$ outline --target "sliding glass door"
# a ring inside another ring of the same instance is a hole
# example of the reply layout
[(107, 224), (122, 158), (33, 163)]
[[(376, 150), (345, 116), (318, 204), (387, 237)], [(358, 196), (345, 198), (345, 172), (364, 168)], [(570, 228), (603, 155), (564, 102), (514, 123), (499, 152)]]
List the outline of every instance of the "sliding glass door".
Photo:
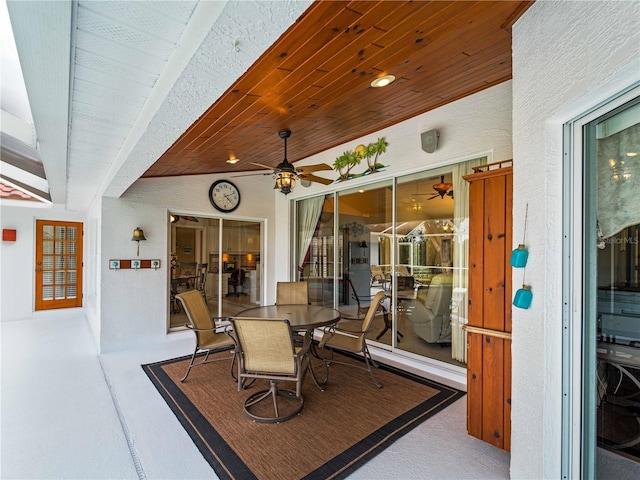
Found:
[(335, 264), (336, 259), (335, 252), (334, 230), (335, 204), (333, 195), (315, 197), (296, 202), (296, 243), (294, 263), (296, 270), (296, 279), (307, 281), (310, 303), (318, 305), (334, 306), (334, 280), (336, 271)]
[(262, 266), (261, 262), (262, 222), (188, 216), (171, 214), (170, 258), (171, 272), (169, 283), (170, 298), (169, 305), (169, 328), (182, 328), (187, 322), (186, 316), (175, 296), (181, 292), (192, 289), (200, 290), (212, 316), (228, 316), (261, 303), (262, 291)]
[[(380, 233), (392, 227), (393, 198), (391, 180), (342, 191), (337, 194), (338, 210), (337, 223), (338, 239), (338, 286), (337, 307), (345, 319), (363, 319), (373, 297), (378, 292), (386, 289), (388, 294), (388, 285), (384, 280), (390, 276), (389, 243), (380, 242)], [(390, 344), (394, 329), (393, 322), (393, 313), (389, 307), (390, 303), (388, 299), (384, 304), (385, 310), (375, 316), (372, 332), (367, 336), (373, 341)], [(373, 272), (378, 268), (381, 276), (375, 280)]]
[(582, 443), (583, 458), (581, 467), (584, 477), (620, 478), (638, 467), (640, 460), (640, 191), (640, 99), (637, 98), (585, 124), (582, 130), (584, 150), (583, 243), (584, 260), (582, 272), (584, 314), (576, 331), (581, 331), (580, 343), (574, 346), (581, 362), (582, 399), (581, 404), (583, 432)]
[(311, 303), (333, 306), (341, 311), (343, 319), (362, 319), (373, 296), (380, 291), (385, 291), (384, 309), (375, 316), (372, 332), (368, 335), (369, 341), (381, 348), (410, 356), (430, 358), (459, 367), (466, 366), (466, 334), (461, 327), (467, 323), (468, 215), (468, 186), (463, 176), (472, 172), (472, 167), (488, 163), (485, 157), (444, 168), (412, 174), (298, 201), (295, 205), (295, 244), (294, 263), (298, 279), (308, 281)]

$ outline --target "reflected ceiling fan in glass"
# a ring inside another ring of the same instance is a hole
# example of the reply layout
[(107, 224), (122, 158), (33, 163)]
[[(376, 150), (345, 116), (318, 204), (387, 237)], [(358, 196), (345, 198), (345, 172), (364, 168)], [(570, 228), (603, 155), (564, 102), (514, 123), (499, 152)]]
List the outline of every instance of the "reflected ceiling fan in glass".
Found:
[[(454, 184), (444, 181), (445, 176), (441, 174), (440, 179), (440, 183), (433, 184), (432, 187), (436, 193), (418, 193), (412, 194), (416, 196), (419, 195), (432, 195), (426, 200), (431, 200), (439, 197), (443, 200), (446, 196), (454, 198), (454, 193), (451, 189)], [(412, 198), (412, 203), (416, 200)]]
[(450, 190), (453, 185), (452, 183), (444, 182), (444, 174), (441, 177), (440, 183), (435, 184), (431, 187), (438, 193), (432, 195), (432, 196), (426, 200), (431, 200), (436, 198), (439, 196), (442, 200), (446, 196), (453, 198), (454, 194), (453, 190)]

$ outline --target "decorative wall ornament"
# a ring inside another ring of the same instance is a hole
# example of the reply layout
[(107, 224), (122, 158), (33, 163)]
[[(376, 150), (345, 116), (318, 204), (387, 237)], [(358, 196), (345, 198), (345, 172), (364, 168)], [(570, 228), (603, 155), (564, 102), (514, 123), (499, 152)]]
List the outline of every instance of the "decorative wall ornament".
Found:
[(513, 305), (519, 308), (528, 309), (532, 300), (532, 295), (531, 286), (525, 284), (525, 273), (528, 256), (528, 252), (526, 248), (526, 232), (528, 216), (528, 203), (526, 204), (525, 217), (523, 239), (522, 243), (517, 248), (512, 251), (510, 262), (511, 266), (515, 268), (523, 268), (523, 275), (522, 288), (517, 290), (513, 301)]
[[(333, 167), (340, 175), (336, 182), (344, 181), (370, 174), (383, 170), (386, 166), (378, 162), (380, 155), (386, 152), (388, 144), (383, 136), (376, 141), (367, 145), (357, 145), (353, 151), (347, 150), (335, 160)], [(363, 160), (367, 161), (367, 170), (359, 174), (355, 174), (351, 173), (354, 167), (357, 167)]]

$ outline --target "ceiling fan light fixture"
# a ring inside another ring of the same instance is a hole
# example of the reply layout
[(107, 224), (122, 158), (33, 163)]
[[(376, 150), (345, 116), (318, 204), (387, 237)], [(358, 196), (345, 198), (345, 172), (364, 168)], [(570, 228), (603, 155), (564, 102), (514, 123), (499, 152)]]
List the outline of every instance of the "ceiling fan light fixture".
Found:
[(287, 140), (291, 135), (291, 130), (284, 130), (279, 132), (279, 136), (284, 140), (284, 159), (276, 168), (274, 175), (276, 183), (275, 182), (276, 187), (285, 195), (289, 194), (294, 187), (297, 179), (298, 178), (294, 167), (287, 159)]
[(434, 183), (433, 188), (438, 191), (448, 191), (453, 185), (450, 183), (441, 182), (441, 183), (435, 184)]
[(276, 173), (275, 177), (276, 181), (276, 188), (278, 189), (285, 195), (289, 194), (294, 187), (296, 181), (296, 177), (295, 173), (290, 172), (286, 171), (281, 171)]
[(375, 79), (371, 82), (371, 86), (375, 88), (379, 88), (387, 86), (393, 82), (397, 78), (393, 75), (389, 74)]

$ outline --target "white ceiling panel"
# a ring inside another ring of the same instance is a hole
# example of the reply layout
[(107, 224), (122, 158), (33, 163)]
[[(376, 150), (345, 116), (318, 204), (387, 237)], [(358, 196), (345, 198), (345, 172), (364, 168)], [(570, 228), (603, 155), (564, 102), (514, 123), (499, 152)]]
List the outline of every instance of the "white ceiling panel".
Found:
[[(146, 102), (182, 36), (198, 2), (80, 1), (77, 8), (73, 75), (74, 79), (71, 103), (71, 121), (69, 139), (68, 205), (87, 205), (96, 193), (95, 186), (101, 183), (139, 116)], [(94, 189), (83, 187), (92, 184)]]
[(210, 106), (309, 5), (309, 0), (282, 1), (252, 0), (234, 2), (218, 1), (110, 0), (106, 1), (76, 0), (51, 2), (10, 2), (9, 11), (16, 35), (22, 67), (26, 72), (27, 92), (35, 104), (33, 108), (37, 134), (54, 203), (63, 203), (70, 211), (87, 209), (96, 195), (120, 195), (194, 119)]

